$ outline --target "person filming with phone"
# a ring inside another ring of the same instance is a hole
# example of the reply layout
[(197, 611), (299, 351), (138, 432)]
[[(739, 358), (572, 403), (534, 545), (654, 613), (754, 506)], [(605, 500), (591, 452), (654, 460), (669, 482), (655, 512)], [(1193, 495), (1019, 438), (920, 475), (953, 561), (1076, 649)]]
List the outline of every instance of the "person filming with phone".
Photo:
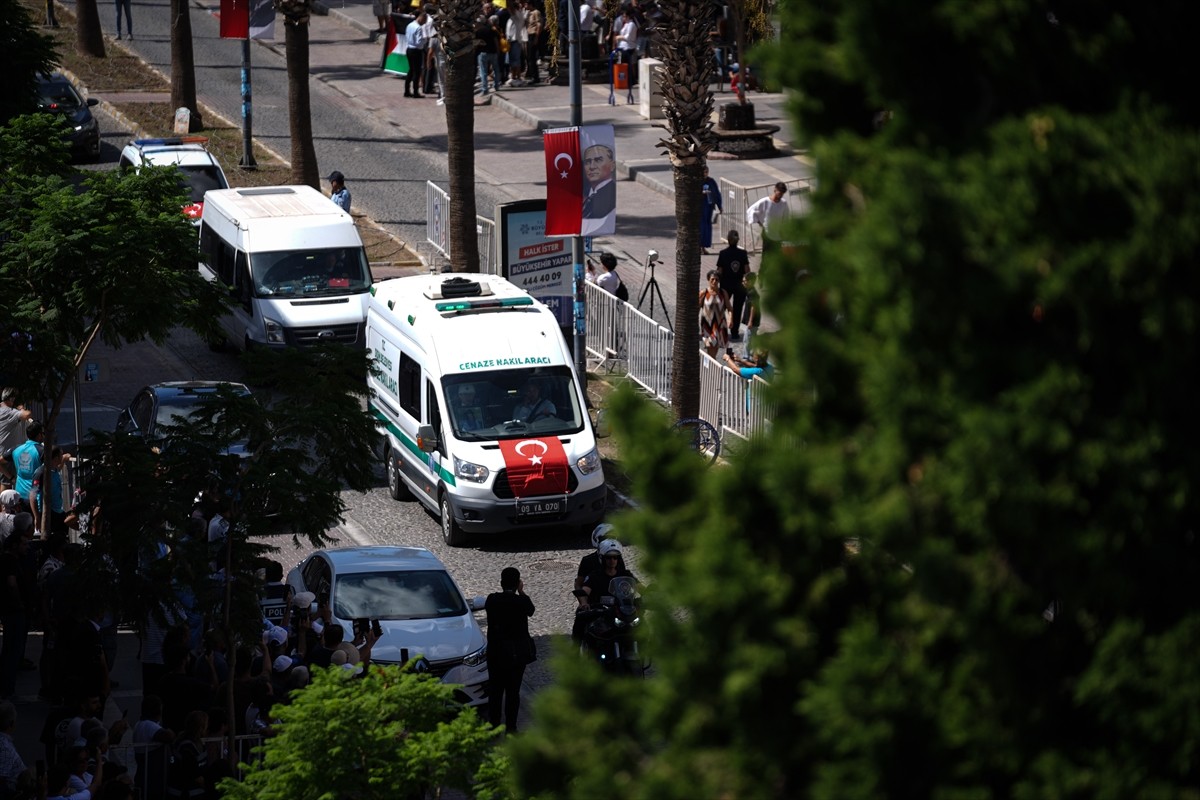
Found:
[(491, 687), (488, 704), (489, 722), (497, 727), (501, 722), (502, 708), (506, 733), (516, 733), (520, 701), (520, 688), (526, 666), (536, 658), (533, 641), (528, 631), (528, 620), (535, 612), (533, 602), (524, 594), (520, 571), (513, 566), (502, 570), (500, 580), (502, 592), (488, 595), (485, 605), (488, 643), (487, 660)]

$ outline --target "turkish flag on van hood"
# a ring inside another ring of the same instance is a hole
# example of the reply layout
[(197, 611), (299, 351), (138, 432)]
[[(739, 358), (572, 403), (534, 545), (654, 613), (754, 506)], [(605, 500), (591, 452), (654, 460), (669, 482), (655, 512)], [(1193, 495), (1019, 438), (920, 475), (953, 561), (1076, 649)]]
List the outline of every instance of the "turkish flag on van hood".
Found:
[(524, 498), (567, 493), (569, 465), (565, 451), (558, 437), (546, 437), (515, 440), (501, 440), (499, 444), (505, 463), (509, 484), (515, 497)]

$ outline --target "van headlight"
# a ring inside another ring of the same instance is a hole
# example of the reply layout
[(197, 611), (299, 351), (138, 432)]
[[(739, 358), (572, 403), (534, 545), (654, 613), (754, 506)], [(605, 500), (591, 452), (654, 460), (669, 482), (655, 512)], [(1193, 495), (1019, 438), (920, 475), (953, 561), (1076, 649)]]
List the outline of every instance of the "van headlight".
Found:
[(488, 468), (461, 459), (455, 456), (454, 461), (455, 473), (456, 477), (469, 481), (477, 483), (482, 483), (487, 480), (489, 473)]
[(486, 662), (487, 648), (486, 643), (482, 648), (467, 655), (463, 660), (464, 665), (472, 667), (478, 666)]
[(601, 459), (597, 450), (595, 448), (579, 458), (576, 463), (577, 467), (582, 474), (587, 475), (597, 471), (601, 466)]
[(270, 318), (264, 317), (265, 338), (268, 344), (285, 344), (284, 328), (279, 322)]

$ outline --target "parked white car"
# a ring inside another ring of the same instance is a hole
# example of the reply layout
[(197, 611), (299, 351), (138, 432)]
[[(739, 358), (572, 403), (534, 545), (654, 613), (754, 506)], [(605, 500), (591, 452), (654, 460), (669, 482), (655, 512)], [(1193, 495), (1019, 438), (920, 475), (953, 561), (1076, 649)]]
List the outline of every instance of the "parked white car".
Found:
[(335, 624), (343, 625), (346, 641), (352, 641), (355, 620), (379, 621), (383, 636), (373, 647), (370, 661), (381, 664), (397, 664), (420, 655), (428, 662), (429, 671), (446, 683), (461, 685), (457, 698), (466, 705), (478, 706), (487, 702), (486, 639), (472, 611), (483, 609), (484, 597), (467, 600), (438, 557), (423, 547), (370, 546), (317, 550), (291, 570), (286, 580), (295, 592), (312, 592), (320, 602), (328, 597)]

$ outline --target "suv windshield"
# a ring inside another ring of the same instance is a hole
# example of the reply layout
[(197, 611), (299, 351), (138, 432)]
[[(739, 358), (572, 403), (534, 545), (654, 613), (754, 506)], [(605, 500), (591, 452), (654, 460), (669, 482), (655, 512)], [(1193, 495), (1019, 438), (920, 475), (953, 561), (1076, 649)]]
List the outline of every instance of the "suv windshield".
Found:
[(443, 383), (451, 423), (458, 439), (478, 441), (524, 437), (533, 433), (539, 435), (556, 435), (576, 433), (583, 428), (583, 413), (578, 402), (573, 374), (567, 366), (544, 368), (528, 368), (467, 373), (444, 378)]
[(38, 87), (39, 97), (39, 105), (44, 110), (73, 110), (82, 105), (82, 100), (73, 87), (68, 82), (41, 82)]
[(337, 575), (333, 597), (335, 616), (344, 620), (367, 619), (415, 619), (463, 616), (467, 611), (463, 598), (445, 571), (437, 570), (419, 571), (385, 571)]
[(253, 254), (250, 259), (257, 297), (286, 296), (332, 296), (366, 292), (370, 285), (369, 271), (364, 250), (360, 246), (319, 250), (281, 251)]
[(214, 166), (180, 166), (179, 168), (184, 174), (191, 202), (197, 203), (202, 202), (206, 191), (227, 188), (227, 184), (222, 180), (221, 172)]

